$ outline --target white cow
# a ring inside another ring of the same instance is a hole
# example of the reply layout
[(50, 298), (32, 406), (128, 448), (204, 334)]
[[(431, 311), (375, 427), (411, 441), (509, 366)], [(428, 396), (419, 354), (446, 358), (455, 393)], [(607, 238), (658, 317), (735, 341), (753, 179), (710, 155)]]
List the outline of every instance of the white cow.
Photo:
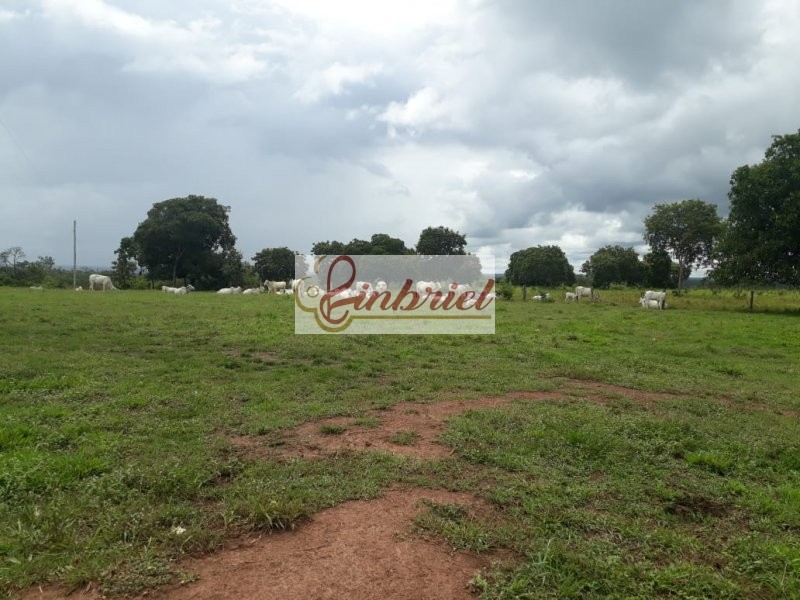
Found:
[(110, 277), (108, 276), (97, 274), (91, 274), (89, 277), (89, 284), (90, 290), (94, 291), (96, 286), (100, 286), (103, 291), (110, 290), (115, 290), (118, 288), (115, 288)]
[(667, 295), (665, 291), (657, 292), (659, 291), (651, 291), (647, 290), (642, 296), (642, 299), (646, 301), (654, 300), (658, 301), (661, 309), (666, 308), (666, 297)]
[(30, 289), (35, 290), (42, 290), (44, 289), (43, 286), (39, 285), (35, 286), (30, 286)]
[(79, 286), (75, 288), (75, 291), (83, 291), (83, 287), (81, 286)]
[(565, 297), (565, 301), (575, 301), (577, 297), (575, 293), (571, 292), (566, 292)]
[[(289, 289), (291, 289), (291, 293), (295, 293), (296, 292), (298, 287), (302, 287), (303, 283), (303, 279), (291, 279)], [(288, 294), (288, 290), (287, 288), (287, 292)]]
[(536, 295), (531, 298), (534, 301), (542, 302), (545, 301), (549, 301), (550, 297), (549, 293), (545, 293), (544, 295)]
[(662, 306), (660, 300), (652, 299), (648, 300), (643, 297), (640, 299), (640, 303), (643, 308), (647, 308), (652, 309), (661, 310)]
[(259, 287), (255, 288), (249, 288), (243, 291), (243, 295), (255, 295), (260, 294), (264, 291), (264, 287)]
[(195, 289), (191, 284), (187, 284), (189, 285), (183, 286), (175, 291), (173, 293), (177, 295), (185, 295), (195, 290)]
[(426, 296), (441, 290), (441, 284), (437, 281), (438, 282), (428, 281), (419, 281), (417, 284), (417, 289), (418, 293), (422, 296)]
[(588, 287), (580, 286), (575, 287), (575, 298), (578, 302), (582, 296), (586, 296), (591, 300), (599, 299), (599, 296), (594, 292), (592, 288)]
[(231, 295), (236, 294), (241, 294), (242, 292), (242, 288), (237, 286), (238, 287), (233, 287), (223, 288), (219, 290), (218, 290), (217, 294)]
[(273, 281), (265, 280), (263, 286), (267, 288), (267, 293), (284, 293), (286, 289), (286, 281)]

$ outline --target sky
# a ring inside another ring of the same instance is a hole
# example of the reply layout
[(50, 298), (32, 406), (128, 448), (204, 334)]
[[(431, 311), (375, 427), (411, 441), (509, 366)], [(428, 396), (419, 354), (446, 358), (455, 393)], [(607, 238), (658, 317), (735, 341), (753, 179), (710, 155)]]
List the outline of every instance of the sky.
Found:
[(614, 243), (644, 251), (643, 221), (655, 205), (696, 197), (716, 204), (725, 217), (730, 175), (736, 167), (761, 161), (772, 137), (800, 129), (800, 3), (795, 0), (737, 1), (572, 0), (568, 2), (525, 0), (252, 0), (179, 2), (167, 0), (0, 0), (0, 249), (21, 245), (30, 259), (49, 254), (59, 266), (72, 264), (72, 224), (78, 222), (78, 264), (108, 267), (122, 237), (131, 235), (154, 203), (191, 194), (213, 197), (228, 207), (238, 248), (248, 260), (261, 248), (285, 246), (306, 253), (316, 241), (363, 239), (383, 232), (415, 245), (423, 228), (442, 225), (466, 234), (470, 252), (495, 255), (501, 270), (512, 252), (536, 245), (559, 244), (576, 270), (597, 248)]

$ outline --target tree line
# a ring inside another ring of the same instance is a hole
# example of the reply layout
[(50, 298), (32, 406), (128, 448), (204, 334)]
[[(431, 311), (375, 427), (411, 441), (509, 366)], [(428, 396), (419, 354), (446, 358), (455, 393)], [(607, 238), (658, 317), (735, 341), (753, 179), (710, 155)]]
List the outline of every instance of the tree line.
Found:
[[(709, 267), (709, 278), (718, 285), (756, 288), (775, 285), (796, 286), (800, 283), (800, 129), (797, 133), (775, 136), (761, 163), (737, 167), (730, 179), (730, 211), (726, 220), (719, 217), (716, 205), (695, 198), (656, 206), (644, 221), (643, 237), (651, 251), (640, 258), (633, 248), (616, 245), (599, 248), (580, 268), (589, 285), (603, 288), (614, 284), (680, 289), (694, 268)], [(180, 278), (201, 290), (236, 285), (256, 285), (264, 279), (286, 280), (294, 276), (298, 252), (285, 247), (264, 248), (246, 262), (235, 247), (236, 239), (229, 226), (229, 209), (214, 198), (193, 195), (155, 203), (131, 236), (122, 238), (111, 271), (119, 287), (142, 287), (141, 282), (176, 281)], [(356, 254), (365, 255), (466, 255), (466, 235), (443, 226), (424, 228), (415, 247), (385, 233), (377, 233), (366, 239), (316, 241), (311, 250), (314, 255)], [(513, 285), (546, 286), (572, 285), (577, 278), (563, 251), (557, 246), (534, 246), (512, 253), (505, 276)], [(0, 284), (20, 285), (39, 283), (56, 273), (52, 257), (39, 257), (36, 261), (28, 262), (21, 247), (13, 247), (0, 252)]]
[[(750, 287), (752, 308), (753, 288), (775, 286), (798, 286), (800, 282), (800, 129), (797, 133), (775, 136), (762, 161), (755, 165), (745, 165), (736, 169), (731, 176), (729, 193), (730, 211), (726, 220), (719, 217), (716, 205), (696, 199), (656, 205), (644, 222), (644, 239), (652, 250), (641, 259), (632, 247), (606, 246), (596, 251), (580, 268), (590, 283), (598, 288), (615, 284), (681, 289), (693, 268), (708, 267), (711, 284), (722, 286)], [(554, 286), (574, 283), (575, 276), (563, 252), (556, 246), (538, 246), (513, 253), (505, 276), (516, 285)]]
[[(300, 253), (287, 247), (263, 248), (247, 262), (235, 247), (236, 239), (229, 226), (230, 207), (221, 205), (216, 199), (193, 195), (156, 203), (131, 236), (122, 239), (111, 271), (120, 288), (130, 287), (136, 278), (146, 278), (153, 285), (158, 281), (171, 281), (175, 285), (179, 278), (201, 290), (237, 285), (254, 286), (265, 280), (285, 281), (295, 276), (296, 261), (300, 262), (302, 271), (306, 271), (308, 266)], [(416, 247), (408, 247), (403, 240), (384, 233), (373, 234), (369, 240), (354, 239), (349, 242), (323, 241), (314, 243), (311, 250), (314, 255), (336, 254), (383, 255), (428, 254), (466, 255), (466, 236), (443, 226), (426, 228), (421, 233)]]

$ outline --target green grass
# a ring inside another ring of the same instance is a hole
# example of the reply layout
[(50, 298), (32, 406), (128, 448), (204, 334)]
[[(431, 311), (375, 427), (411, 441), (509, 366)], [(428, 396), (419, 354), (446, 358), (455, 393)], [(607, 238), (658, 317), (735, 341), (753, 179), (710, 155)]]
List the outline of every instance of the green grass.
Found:
[(397, 432), (390, 436), (388, 440), (392, 443), (400, 445), (415, 445), (421, 435), (417, 432), (412, 430), (404, 431)]
[[(509, 302), (498, 304), (496, 336), (294, 336), (292, 300), (278, 297), (222, 298), (208, 292), (173, 298), (156, 292), (85, 293), (0, 289), (0, 596), (36, 583), (61, 582), (74, 587), (96, 580), (106, 593), (133, 593), (185, 577), (177, 563), (183, 555), (217, 549), (225, 540), (251, 529), (290, 528), (320, 509), (351, 499), (376, 497), (389, 485), (406, 483), (473, 491), (498, 509), (500, 522), (470, 518), (456, 507), (432, 507), (416, 525), (428, 534), (447, 538), (454, 547), (480, 551), (508, 548), (521, 557), (517, 566), (475, 578), (485, 598), (608, 597), (800, 598), (800, 398), (797, 393), (800, 358), (800, 294), (788, 291), (757, 294), (754, 313), (746, 312), (747, 296), (699, 291), (668, 299), (669, 311), (641, 310), (637, 290), (601, 292), (602, 302), (591, 304)], [(601, 404), (578, 392), (564, 402), (516, 402), (501, 409), (470, 411), (451, 420), (443, 438), (454, 454), (439, 461), (417, 461), (376, 452), (344, 452), (325, 459), (272, 462), (250, 458), (231, 444), (230, 436), (278, 436), (285, 428), (328, 417), (349, 417), (352, 426), (377, 427), (380, 422), (368, 412), (400, 402), (471, 398), (517, 390), (556, 390), (573, 377), (674, 394), (671, 398), (642, 404), (611, 396)]]

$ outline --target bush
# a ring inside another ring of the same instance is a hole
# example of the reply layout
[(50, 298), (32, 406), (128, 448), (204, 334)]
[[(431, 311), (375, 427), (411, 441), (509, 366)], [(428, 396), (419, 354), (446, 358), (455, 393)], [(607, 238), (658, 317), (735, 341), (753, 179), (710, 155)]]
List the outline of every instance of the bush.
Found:
[(496, 292), (498, 297), (507, 300), (511, 300), (513, 296), (514, 292), (514, 286), (507, 281), (503, 281), (496, 284)]

